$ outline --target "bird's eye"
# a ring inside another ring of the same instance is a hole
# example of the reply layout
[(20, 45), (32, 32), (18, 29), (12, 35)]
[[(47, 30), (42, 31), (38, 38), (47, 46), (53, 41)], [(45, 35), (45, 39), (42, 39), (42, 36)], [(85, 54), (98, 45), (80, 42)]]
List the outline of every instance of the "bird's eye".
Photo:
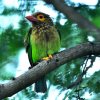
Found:
[(40, 20), (41, 19), (45, 17), (43, 15), (39, 15)]
[(43, 15), (41, 14), (37, 16), (37, 19), (41, 21), (44, 21), (45, 19)]

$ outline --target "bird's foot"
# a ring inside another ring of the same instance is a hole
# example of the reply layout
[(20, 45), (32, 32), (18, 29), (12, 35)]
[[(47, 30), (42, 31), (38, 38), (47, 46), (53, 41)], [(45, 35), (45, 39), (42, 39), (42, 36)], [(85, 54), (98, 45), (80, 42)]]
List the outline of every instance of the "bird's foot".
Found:
[(49, 57), (45, 57), (41, 59), (44, 60), (48, 61), (48, 60), (53, 58), (53, 56), (51, 55), (47, 56)]

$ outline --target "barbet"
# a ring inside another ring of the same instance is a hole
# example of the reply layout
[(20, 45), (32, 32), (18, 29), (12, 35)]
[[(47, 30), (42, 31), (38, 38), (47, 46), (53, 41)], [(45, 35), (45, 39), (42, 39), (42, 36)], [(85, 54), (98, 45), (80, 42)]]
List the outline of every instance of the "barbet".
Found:
[[(26, 47), (26, 51), (28, 54), (29, 61), (32, 68), (38, 61), (39, 61), (43, 59), (45, 60), (49, 60), (47, 59), (52, 58), (52, 54), (57, 53), (59, 51), (60, 47), (60, 36), (53, 23), (53, 22), (49, 16), (49, 15), (46, 14), (41, 12), (38, 12), (30, 16), (26, 16), (26, 17), (32, 24), (32, 26), (29, 31), (26, 35), (24, 42)], [(35, 84), (35, 91), (38, 92), (46, 92), (47, 90), (46, 81), (44, 76), (40, 78)]]

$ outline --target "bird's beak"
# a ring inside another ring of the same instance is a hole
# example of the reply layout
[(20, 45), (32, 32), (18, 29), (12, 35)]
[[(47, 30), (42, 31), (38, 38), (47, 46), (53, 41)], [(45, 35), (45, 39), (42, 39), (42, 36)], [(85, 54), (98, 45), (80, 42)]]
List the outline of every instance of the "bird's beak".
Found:
[(38, 19), (33, 16), (26, 16), (25, 18), (29, 20), (31, 22), (36, 22), (37, 20)]

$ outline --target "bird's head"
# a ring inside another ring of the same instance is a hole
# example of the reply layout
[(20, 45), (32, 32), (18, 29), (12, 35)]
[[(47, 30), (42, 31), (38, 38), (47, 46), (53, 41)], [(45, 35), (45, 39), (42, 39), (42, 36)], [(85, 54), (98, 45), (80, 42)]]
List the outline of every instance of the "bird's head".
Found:
[(26, 20), (27, 18), (32, 24), (37, 25), (35, 24), (40, 24), (45, 23), (53, 25), (53, 23), (51, 19), (48, 14), (47, 14), (40, 12), (36, 12), (38, 13), (34, 13), (34, 14), (30, 16), (26, 16)]

